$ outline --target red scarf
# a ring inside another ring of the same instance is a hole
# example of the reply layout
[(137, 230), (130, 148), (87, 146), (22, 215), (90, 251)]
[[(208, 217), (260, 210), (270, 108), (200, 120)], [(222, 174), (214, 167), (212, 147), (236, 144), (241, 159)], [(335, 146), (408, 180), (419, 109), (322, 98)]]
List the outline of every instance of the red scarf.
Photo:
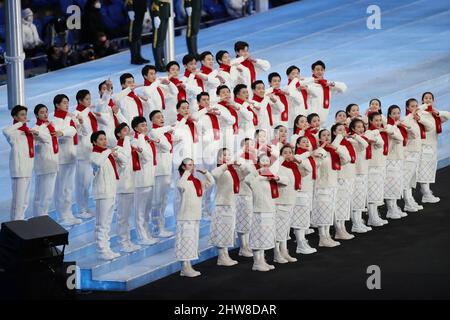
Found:
[[(108, 157), (114, 170), (115, 176), (117, 181), (118, 179), (119, 181), (119, 177), (115, 160), (111, 153), (110, 155), (109, 153)], [(107, 150), (107, 148), (103, 148), (99, 146), (95, 145), (93, 147), (93, 152), (101, 153)]]
[[(214, 113), (208, 113), (210, 112), (206, 113), (209, 117), (212, 125), (214, 137), (215, 142), (216, 141), (220, 140), (220, 126), (219, 121), (217, 117)], [(205, 107), (199, 107), (199, 110), (201, 110)]]
[[(275, 181), (274, 180), (270, 180), (269, 183), (270, 183), (271, 193), (272, 199), (275, 199), (279, 197), (278, 183)], [(263, 174), (261, 172), (260, 175), (262, 176), (270, 178), (271, 177), (275, 177), (269, 170), (268, 172)]]
[(131, 97), (135, 101), (138, 111), (138, 115), (142, 117), (143, 115), (143, 107), (141, 99), (133, 92), (135, 91), (130, 91), (130, 94), (129, 92), (128, 97)]
[(340, 158), (338, 154), (335, 150), (328, 146), (326, 146), (325, 148), (324, 146), (325, 151), (329, 152), (329, 153), (331, 157), (331, 164), (332, 170), (336, 170), (337, 171), (341, 169)]
[[(309, 156), (308, 159), (310, 162), (312, 169), (312, 179), (316, 181), (317, 175), (316, 169), (317, 171), (315, 159), (311, 156)], [(300, 155), (306, 152), (308, 152), (310, 151), (305, 149), (299, 148), (297, 148), (296, 153), (298, 155)]]
[[(198, 135), (196, 129), (194, 121), (192, 119), (188, 118), (186, 121), (186, 125), (188, 125), (192, 136), (193, 142), (196, 143), (200, 140), (198, 140)], [(177, 120), (180, 121), (183, 119), (183, 116), (180, 114), (177, 115)]]
[[(29, 156), (30, 158), (34, 158), (34, 139), (33, 135), (28, 127), (26, 123), (25, 123), (20, 127), (17, 129), (25, 133), (27, 141), (28, 146)], [(13, 123), (14, 124), (15, 124), (19, 121), (14, 120)]]
[(195, 178), (193, 174), (191, 173), (187, 180), (190, 181), (192, 181), (196, 190), (197, 195), (198, 197), (202, 197), (203, 192), (202, 187), (201, 181), (199, 179)]
[(299, 127), (295, 127), (294, 132), (294, 134), (299, 135), (299, 134), (301, 130)]
[[(136, 147), (130, 146), (131, 148), (131, 153), (132, 161), (133, 171), (140, 171), (141, 169), (139, 157), (138, 152)], [(125, 139), (121, 138), (117, 141), (117, 145), (121, 147), (123, 147), (124, 140)]]
[(257, 163), (257, 158), (255, 154), (254, 153), (244, 152), (245, 153), (241, 154), (241, 158), (248, 160), (250, 160), (254, 163)]
[[(407, 135), (408, 137), (407, 131), (405, 127), (401, 125), (397, 126), (400, 131), (403, 138), (403, 146), (406, 146), (407, 144)], [(395, 120), (390, 117), (388, 117), (387, 123), (390, 125), (395, 125)]]
[[(201, 90), (204, 91), (203, 81), (200, 77), (199, 78), (196, 74), (194, 78), (196, 81), (198, 86), (201, 87)], [(188, 78), (190, 77), (188, 76), (192, 73), (187, 70), (185, 70), (184, 76)]]
[(254, 65), (250, 60), (246, 59), (241, 63), (244, 66), (249, 69), (250, 73), (250, 78), (251, 82), (249, 83), (253, 83), (256, 79), (256, 73)]
[[(269, 119), (270, 126), (273, 126), (272, 112), (271, 107), (269, 103), (268, 102), (266, 107)], [(253, 96), (253, 100), (259, 103), (263, 100), (263, 98), (258, 96), (256, 94)], [(261, 109), (264, 106), (260, 106)]]
[[(157, 86), (157, 91), (160, 97), (162, 106), (162, 108), (164, 111), (166, 107), (165, 104), (165, 100), (163, 92), (159, 86)], [(144, 86), (149, 86), (153, 83), (146, 79), (144, 81)]]
[(436, 132), (438, 134), (442, 133), (442, 122), (440, 116), (438, 116), (432, 113), (433, 108), (432, 107), (431, 105), (428, 105), (427, 109), (424, 111), (426, 111), (432, 114), (433, 117), (435, 122)]
[(349, 153), (351, 159), (351, 163), (354, 164), (356, 161), (356, 153), (354, 148), (350, 141), (349, 141), (345, 138), (343, 138), (340, 144), (341, 145), (346, 147)]
[(186, 100), (187, 98), (187, 94), (184, 88), (181, 86), (182, 82), (177, 78), (170, 78), (170, 81), (177, 87), (178, 91), (177, 100), (178, 102), (182, 100)]
[(289, 109), (287, 98), (285, 94), (279, 89), (273, 89), (273, 93), (278, 96), (280, 100), (284, 106), (284, 110), (281, 114), (281, 120), (284, 121), (288, 121), (288, 107)]
[[(329, 108), (330, 100), (330, 88), (327, 84), (327, 80), (323, 79), (317, 80), (317, 82), (322, 87), (323, 91), (323, 107), (324, 109), (328, 109)], [(317, 79), (317, 77), (313, 75), (313, 78)]]
[(220, 104), (226, 108), (235, 119), (235, 121), (233, 125), (233, 134), (236, 135), (239, 133), (239, 127), (238, 116), (237, 112), (233, 107), (229, 106), (226, 102), (220, 101), (219, 104)]
[[(418, 125), (420, 130), (421, 140), (426, 139), (426, 133), (424, 125), (418, 121), (414, 119)], [(407, 110), (406, 111), (406, 116), (408, 116), (411, 112)]]
[[(227, 165), (227, 168), (232, 178), (233, 182), (233, 188), (234, 194), (238, 194), (240, 190), (240, 182), (238, 174), (233, 165)], [(218, 164), (218, 167), (222, 165), (223, 164)]]
[[(112, 110), (112, 113), (114, 121), (114, 127), (117, 128), (119, 124), (119, 123), (118, 119), (116, 115)], [(108, 103), (108, 106), (112, 108), (114, 105), (114, 103), (112, 99), (110, 99)]]
[[(166, 132), (165, 131), (164, 135), (167, 139), (171, 146), (170, 153), (172, 153), (173, 149), (173, 144), (172, 135), (170, 133)], [(155, 124), (154, 125), (153, 123), (152, 128), (155, 129), (162, 127)]]
[(226, 72), (230, 74), (231, 65), (220, 64), (219, 67), (225, 72)]
[[(383, 153), (383, 155), (387, 156), (389, 151), (389, 141), (387, 132), (380, 132), (380, 134), (384, 142)], [(369, 129), (372, 130), (376, 130), (378, 129), (373, 126), (374, 125), (370, 125)], [(382, 127), (383, 129), (383, 124)]]
[[(303, 97), (305, 108), (307, 111), (308, 107), (307, 101), (308, 95), (307, 90), (303, 88), (300, 90)], [(300, 82), (299, 80), (296, 84), (296, 88), (300, 87)], [(289, 79), (288, 81), (288, 85), (290, 84), (292, 80)]]
[[(155, 166), (157, 165), (156, 156), (156, 147), (155, 145), (148, 136), (144, 135), (144, 138), (147, 143), (149, 143), (150, 146), (152, 151), (153, 157), (153, 165)], [(136, 139), (138, 139), (139, 133), (135, 132), (134, 137)]]
[[(91, 125), (92, 131), (93, 133), (98, 131), (98, 123), (96, 118), (92, 112), (90, 110), (88, 114), (88, 115)], [(78, 104), (76, 108), (77, 111), (82, 112), (88, 107), (86, 107), (80, 104)]]
[[(65, 119), (68, 112), (64, 111), (63, 111), (60, 109), (56, 109), (54, 113), (54, 117), (62, 119)], [(76, 132), (73, 138), (73, 142), (75, 146), (76, 145), (78, 144), (78, 138), (77, 129), (75, 124), (73, 120), (71, 118), (70, 123), (70, 127), (71, 125), (74, 129), (75, 127), (75, 132)]]
[(368, 138), (362, 135), (360, 137), (364, 139), (368, 144), (368, 147), (366, 149), (366, 159), (368, 160), (372, 158), (372, 147), (370, 143)]
[(292, 161), (287, 161), (285, 160), (281, 165), (292, 170), (293, 173), (295, 178), (295, 182), (294, 184), (295, 190), (300, 190), (301, 188), (301, 176), (300, 171), (296, 163)]
[(51, 135), (52, 141), (53, 150), (54, 154), (57, 154), (59, 150), (58, 140), (56, 135), (54, 135), (55, 131), (53, 124), (48, 121), (45, 121), (38, 119), (36, 123), (36, 125), (41, 126), (39, 125), (48, 124), (47, 127)]
[(317, 141), (314, 135), (318, 133), (318, 131), (317, 129), (309, 128), (305, 130), (305, 134), (304, 136), (308, 138), (311, 144), (313, 150), (315, 150), (318, 148)]

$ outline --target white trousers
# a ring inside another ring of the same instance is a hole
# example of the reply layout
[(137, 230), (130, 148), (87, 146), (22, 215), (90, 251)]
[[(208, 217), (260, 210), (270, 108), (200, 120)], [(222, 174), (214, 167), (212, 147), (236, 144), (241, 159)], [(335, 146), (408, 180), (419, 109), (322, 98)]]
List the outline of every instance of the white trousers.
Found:
[(110, 237), (109, 235), (111, 227), (114, 207), (115, 198), (109, 198), (105, 199), (96, 199), (96, 221), (95, 234), (98, 253), (106, 252), (110, 250)]
[(119, 243), (124, 244), (128, 243), (131, 239), (130, 234), (130, 225), (129, 221), (134, 209), (134, 193), (121, 193), (117, 195), (117, 201), (116, 205), (117, 211), (118, 227)]
[(55, 207), (60, 216), (61, 219), (65, 219), (73, 217), (71, 206), (72, 206), (72, 198), (73, 194), (76, 163), (70, 163), (68, 164), (60, 164), (56, 178), (55, 187), (56, 192), (58, 195), (54, 197), (55, 201)]
[(136, 228), (138, 239), (142, 240), (151, 238), (151, 234), (149, 228), (149, 224), (152, 206), (153, 190), (153, 186), (148, 187), (135, 187), (135, 196), (134, 200), (135, 204), (135, 210)]
[(48, 215), (49, 206), (51, 201), (53, 197), (56, 177), (56, 173), (47, 173), (49, 174), (35, 175), (35, 190), (33, 204), (33, 216), (39, 216)]
[(76, 177), (76, 196), (78, 212), (79, 213), (87, 212), (88, 206), (88, 202), (90, 189), (94, 175), (93, 174), (93, 170), (90, 164), (89, 160), (77, 160)]
[(164, 175), (162, 176), (156, 176), (155, 181), (152, 206), (158, 215), (158, 219), (163, 217), (167, 206), (168, 196), (171, 186), (171, 175)]
[(10, 220), (25, 220), (25, 212), (28, 207), (29, 202), (31, 179), (31, 177), (17, 177), (11, 179), (12, 192), (12, 196), (10, 216)]

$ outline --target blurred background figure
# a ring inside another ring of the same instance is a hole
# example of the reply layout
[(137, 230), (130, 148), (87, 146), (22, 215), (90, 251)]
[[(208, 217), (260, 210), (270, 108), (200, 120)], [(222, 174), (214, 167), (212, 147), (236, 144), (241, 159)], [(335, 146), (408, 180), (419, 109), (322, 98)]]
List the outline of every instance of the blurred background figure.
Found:
[(44, 42), (40, 38), (36, 26), (33, 22), (33, 16), (34, 18), (33, 11), (29, 8), (25, 8), (27, 9), (22, 10), (22, 22), (23, 44), (24, 50), (27, 55), (33, 55), (37, 51), (44, 48), (43, 47)]
[(147, 9), (147, 0), (125, 0), (126, 7), (128, 12), (128, 16), (130, 21), (129, 32), (130, 49), (131, 57), (131, 64), (134, 64), (138, 65), (150, 62), (149, 60), (143, 58), (141, 54), (142, 38), (141, 40), (143, 22), (145, 13)]
[(165, 72), (165, 58), (164, 53), (166, 36), (167, 36), (168, 23), (171, 11), (170, 4), (170, 0), (151, 0), (151, 12), (153, 31), (154, 29), (153, 36), (152, 47), (155, 64), (157, 71), (161, 72)]
[(187, 19), (186, 41), (188, 49), (189, 54), (193, 54), (198, 58), (199, 56), (197, 46), (197, 35), (199, 31), (201, 19), (203, 4), (203, 0), (185, 0), (184, 3)]

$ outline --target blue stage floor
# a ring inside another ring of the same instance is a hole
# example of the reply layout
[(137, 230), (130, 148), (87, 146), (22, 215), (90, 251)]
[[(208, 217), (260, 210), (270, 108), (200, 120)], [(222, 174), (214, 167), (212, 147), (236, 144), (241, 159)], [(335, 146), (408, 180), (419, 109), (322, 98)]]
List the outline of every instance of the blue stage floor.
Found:
[[(232, 54), (234, 41), (241, 40), (249, 42), (252, 55), (269, 60), (272, 65), (271, 71), (277, 71), (284, 77), (286, 68), (294, 63), (301, 68), (303, 75), (310, 76), (310, 64), (319, 58), (327, 64), (327, 79), (345, 82), (348, 86), (348, 92), (333, 99), (330, 115), (350, 103), (358, 103), (364, 112), (370, 98), (381, 98), (384, 112), (390, 104), (397, 104), (403, 108), (406, 99), (412, 97), (419, 99), (423, 92), (432, 91), (435, 95), (437, 109), (450, 110), (450, 2), (446, 0), (424, 1), (394, 0), (376, 1), (381, 10), (381, 30), (369, 30), (366, 25), (367, 9), (375, 1), (367, 0), (356, 1), (348, 0), (323, 1), (305, 0), (274, 9), (268, 12), (218, 25), (201, 31), (199, 38), (199, 49), (215, 52), (225, 48)], [(120, 87), (118, 77), (125, 72), (131, 72), (137, 81), (141, 83), (140, 67), (130, 65), (128, 51), (106, 58), (42, 75), (26, 80), (27, 106), (31, 109), (38, 103), (45, 103), (52, 109), (51, 101), (57, 93), (67, 93), (74, 107), (76, 91), (86, 88), (96, 97), (98, 83), (108, 78), (112, 79), (116, 90)], [(0, 140), (0, 195), (0, 221), (7, 220), (9, 213), (9, 200), (11, 196), (8, 163), (9, 146), (3, 136)], [(439, 160), (450, 156), (449, 138), (450, 128), (447, 122), (440, 137)], [(6, 105), (6, 85), (0, 88), (0, 127), (10, 124), (10, 117)], [(176, 37), (176, 57), (179, 62), (186, 51), (184, 38)], [(151, 47), (143, 46), (144, 56), (151, 58)], [(267, 82), (267, 73), (257, 76)], [(133, 284), (142, 284), (137, 279)], [(148, 274), (145, 281), (152, 279)]]

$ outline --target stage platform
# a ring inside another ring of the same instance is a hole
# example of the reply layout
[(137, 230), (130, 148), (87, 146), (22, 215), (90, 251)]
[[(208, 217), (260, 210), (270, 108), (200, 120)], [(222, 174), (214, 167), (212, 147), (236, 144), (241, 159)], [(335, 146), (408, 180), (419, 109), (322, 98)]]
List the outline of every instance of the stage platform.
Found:
[[(380, 98), (385, 112), (390, 104), (397, 104), (403, 108), (406, 99), (412, 97), (419, 99), (423, 91), (432, 91), (436, 98), (436, 108), (450, 111), (450, 2), (443, 0), (430, 1), (386, 0), (377, 2), (381, 10), (381, 30), (369, 30), (366, 25), (367, 9), (374, 2), (369, 0), (345, 0), (325, 1), (303, 0), (259, 14), (215, 26), (201, 31), (199, 38), (199, 49), (215, 52), (223, 48), (232, 53), (234, 41), (241, 40), (249, 42), (252, 55), (269, 60), (272, 65), (271, 71), (278, 71), (286, 84), (285, 71), (288, 66), (294, 64), (300, 67), (303, 75), (310, 76), (310, 64), (321, 58), (327, 65), (327, 79), (345, 82), (348, 86), (348, 92), (333, 99), (330, 116), (350, 103), (358, 103), (363, 112), (371, 98)], [(67, 260), (77, 260), (81, 275), (80, 284), (82, 289), (109, 290), (129, 290), (173, 273), (179, 269), (173, 250), (174, 238), (164, 239), (157, 245), (145, 248), (135, 253), (122, 256), (111, 262), (97, 261), (93, 239), (94, 221), (90, 219), (71, 229)], [(135, 77), (137, 83), (141, 83), (140, 66), (129, 65), (129, 52), (123, 52), (113, 56), (42, 75), (26, 80), (26, 96), (30, 119), (34, 105), (44, 103), (52, 110), (52, 98), (59, 93), (66, 93), (71, 100), (71, 106), (75, 107), (75, 94), (79, 89), (86, 88), (97, 98), (97, 84), (110, 77), (117, 92), (119, 88), (119, 75), (130, 71)], [(3, 136), (0, 145), (0, 221), (8, 220), (11, 195), (8, 162), (9, 146)], [(447, 165), (450, 154), (450, 128), (447, 122), (440, 137), (439, 157), (441, 166)], [(209, 226), (206, 220), (202, 225), (201, 261), (216, 256), (216, 251), (207, 244)], [(0, 88), (0, 127), (6, 127), (11, 121), (7, 107), (6, 85)], [(176, 57), (179, 62), (186, 51), (185, 39), (176, 37)], [(169, 227), (173, 228), (174, 220), (170, 204), (166, 213)], [(151, 47), (143, 46), (144, 56), (151, 59)], [(112, 232), (113, 244), (116, 244), (115, 223)], [(267, 82), (267, 73), (262, 73), (257, 76)]]

